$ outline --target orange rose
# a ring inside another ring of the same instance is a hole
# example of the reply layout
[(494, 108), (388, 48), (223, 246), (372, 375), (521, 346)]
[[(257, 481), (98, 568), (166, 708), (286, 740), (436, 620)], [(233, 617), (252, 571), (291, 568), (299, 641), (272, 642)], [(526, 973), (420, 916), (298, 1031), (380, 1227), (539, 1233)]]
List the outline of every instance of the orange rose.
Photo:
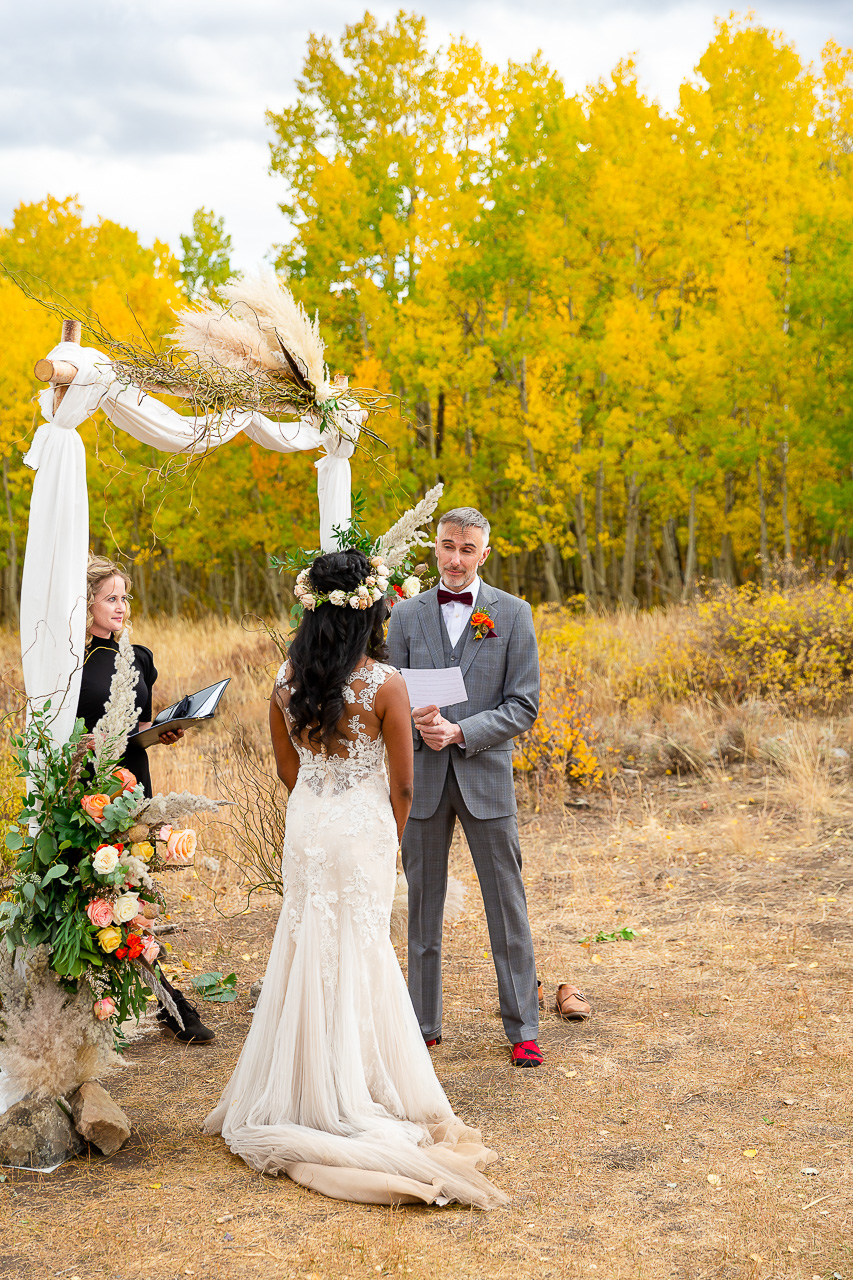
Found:
[(186, 829), (173, 832), (168, 836), (166, 861), (173, 863), (187, 863), (191, 861), (196, 850), (198, 837), (195, 829)]
[(475, 626), (485, 626), (489, 628), (494, 628), (494, 621), (486, 614), (482, 612), (475, 612), (471, 618), (471, 624)]
[(134, 774), (126, 768), (121, 767), (113, 771), (112, 776), (120, 782), (121, 786), (115, 792), (131, 790), (137, 785), (137, 780)]
[(104, 809), (111, 801), (111, 797), (103, 793), (97, 793), (84, 796), (81, 802), (81, 807), (94, 822), (99, 823), (103, 821), (103, 813)]

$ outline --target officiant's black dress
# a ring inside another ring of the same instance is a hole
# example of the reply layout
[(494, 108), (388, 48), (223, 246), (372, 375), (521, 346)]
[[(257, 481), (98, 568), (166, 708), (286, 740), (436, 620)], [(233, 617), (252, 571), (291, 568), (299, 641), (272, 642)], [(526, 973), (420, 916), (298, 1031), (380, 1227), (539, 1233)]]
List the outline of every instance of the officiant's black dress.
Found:
[[(116, 637), (103, 638), (92, 636), (86, 649), (77, 714), (84, 719), (87, 731), (91, 732), (102, 716), (109, 696), (118, 648)], [(151, 650), (141, 645), (134, 644), (135, 665), (140, 675), (136, 688), (136, 701), (140, 722), (152, 721), (152, 691), (158, 675)], [(137, 744), (130, 743), (119, 764), (130, 770), (143, 786), (145, 795), (149, 797), (153, 794), (147, 751)]]

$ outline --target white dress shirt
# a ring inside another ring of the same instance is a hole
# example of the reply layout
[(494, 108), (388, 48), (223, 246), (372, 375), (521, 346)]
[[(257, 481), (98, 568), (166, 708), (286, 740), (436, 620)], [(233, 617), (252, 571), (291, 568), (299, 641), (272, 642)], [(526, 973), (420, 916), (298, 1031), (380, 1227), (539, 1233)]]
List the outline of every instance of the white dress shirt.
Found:
[[(452, 647), (455, 647), (470, 619), (476, 605), (480, 583), (480, 578), (476, 574), (473, 580), (463, 591), (471, 594), (473, 604), (469, 605), (453, 601), (444, 603), (440, 607), (445, 627)], [(451, 590), (440, 582), (440, 589), (448, 591)]]

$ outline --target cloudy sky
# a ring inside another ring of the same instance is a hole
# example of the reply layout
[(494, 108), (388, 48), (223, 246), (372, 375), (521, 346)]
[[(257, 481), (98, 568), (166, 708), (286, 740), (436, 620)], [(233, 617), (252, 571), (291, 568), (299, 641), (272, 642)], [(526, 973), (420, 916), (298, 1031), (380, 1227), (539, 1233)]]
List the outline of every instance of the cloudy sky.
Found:
[[(253, 268), (287, 232), (277, 205), (281, 179), (269, 177), (265, 108), (279, 109), (292, 98), (309, 31), (335, 36), (364, 13), (366, 0), (315, 0), (310, 6), (291, 0), (78, 0), (72, 5), (52, 0), (7, 5), (0, 56), (0, 225), (6, 225), (18, 202), (78, 193), (89, 219), (106, 215), (138, 230), (147, 243), (158, 237), (178, 246), (180, 233), (189, 229), (193, 210), (203, 205), (224, 216), (233, 239), (235, 266)], [(713, 32), (714, 15), (730, 6), (679, 0), (423, 0), (413, 7), (428, 17), (431, 42), (441, 44), (452, 34), (466, 34), (494, 61), (524, 60), (541, 49), (572, 92), (606, 75), (620, 57), (635, 53), (643, 86), (667, 108), (675, 105), (679, 82), (690, 74)], [(815, 59), (828, 37), (853, 45), (853, 7), (848, 0), (772, 0), (755, 6), (764, 25), (784, 30), (806, 60)], [(401, 4), (371, 3), (369, 8), (386, 22)]]

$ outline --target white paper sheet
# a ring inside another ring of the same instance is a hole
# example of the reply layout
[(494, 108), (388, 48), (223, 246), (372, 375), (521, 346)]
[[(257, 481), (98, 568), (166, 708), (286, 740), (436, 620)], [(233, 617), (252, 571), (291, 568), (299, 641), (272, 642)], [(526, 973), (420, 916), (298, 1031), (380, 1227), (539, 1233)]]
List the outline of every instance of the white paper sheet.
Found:
[(440, 707), (449, 707), (467, 701), (468, 697), (460, 667), (453, 667), (442, 669), (400, 669), (407, 688), (412, 708), (433, 705)]

